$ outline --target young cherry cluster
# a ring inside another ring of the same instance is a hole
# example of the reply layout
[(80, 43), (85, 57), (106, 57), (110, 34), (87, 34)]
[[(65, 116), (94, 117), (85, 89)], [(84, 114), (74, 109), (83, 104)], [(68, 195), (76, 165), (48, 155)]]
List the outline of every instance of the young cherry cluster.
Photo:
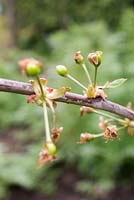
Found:
[[(39, 158), (38, 165), (39, 168), (45, 164), (45, 163), (50, 162), (56, 159), (56, 144), (60, 138), (60, 134), (64, 128), (62, 127), (58, 128), (56, 122), (56, 117), (55, 110), (57, 105), (55, 99), (64, 96), (65, 92), (70, 91), (70, 88), (64, 87), (57, 89), (47, 87), (47, 80), (44, 78), (38, 78), (41, 71), (42, 63), (39, 61), (32, 58), (28, 58), (22, 60), (18, 63), (22, 73), (24, 75), (30, 76), (35, 78), (35, 80), (31, 80), (29, 81), (31, 84), (35, 94), (31, 95), (27, 97), (27, 103), (34, 103), (39, 106), (43, 107), (46, 139), (44, 143), (43, 147), (39, 154)], [(104, 100), (107, 96), (103, 89), (114, 88), (119, 86), (123, 84), (127, 79), (120, 79), (105, 83), (104, 86), (98, 86), (96, 80), (97, 82), (97, 77), (98, 67), (100, 66), (102, 59), (102, 52), (98, 51), (90, 53), (87, 58), (88, 60), (95, 68), (93, 82), (91, 78), (83, 57), (80, 51), (75, 53), (74, 58), (75, 62), (82, 67), (84, 71), (88, 81), (88, 87), (84, 86), (83, 84), (68, 73), (67, 67), (60, 65), (56, 66), (56, 70), (59, 75), (63, 77), (67, 78), (73, 81), (83, 89), (84, 89), (84, 95), (89, 98), (93, 98), (102, 97)], [(119, 138), (118, 131), (122, 129), (127, 127), (129, 135), (134, 135), (134, 121), (130, 121), (129, 119), (120, 119), (89, 107), (82, 106), (80, 109), (80, 115), (82, 116), (86, 113), (95, 113), (108, 118), (109, 119), (105, 120), (101, 116), (99, 122), (99, 127), (102, 131), (102, 133), (97, 134), (85, 133), (80, 134), (80, 144), (87, 142), (99, 137), (104, 137), (105, 141), (113, 140), (115, 138)], [(51, 110), (53, 118), (53, 127), (50, 132), (48, 116), (47, 107)], [(111, 122), (118, 122), (119, 126), (111, 124)], [(130, 107), (130, 103), (128, 106)]]
[[(23, 75), (26, 74), (24, 75), (35, 77), (35, 80), (31, 80), (29, 81), (31, 84), (35, 94), (31, 95), (27, 97), (27, 103), (35, 103), (39, 106), (43, 106), (44, 116), (45, 129), (46, 137), (46, 141), (45, 141), (42, 149), (39, 154), (39, 158), (38, 165), (39, 168), (43, 165), (48, 162), (50, 162), (56, 159), (56, 144), (58, 141), (60, 137), (60, 133), (62, 132), (63, 128), (63, 127), (58, 128), (56, 122), (56, 116), (55, 114), (56, 102), (53, 100), (64, 95), (65, 92), (69, 90), (69, 88), (62, 87), (58, 89), (47, 87), (47, 80), (44, 78), (39, 78), (39, 75), (41, 71), (42, 63), (32, 58), (26, 58), (28, 59), (24, 59), (19, 62), (19, 66)], [(53, 117), (53, 127), (50, 132), (49, 122), (48, 117), (47, 108), (48, 106), (51, 110)]]
[[(115, 80), (111, 82), (107, 82), (102, 86), (97, 85), (97, 76), (98, 68), (100, 65), (102, 61), (102, 51), (98, 51), (94, 52), (88, 54), (87, 59), (92, 66), (94, 66), (95, 71), (94, 72), (93, 82), (91, 78), (90, 74), (87, 68), (83, 57), (80, 51), (79, 51), (75, 53), (74, 58), (75, 62), (82, 67), (84, 71), (88, 81), (88, 85), (87, 87), (85, 86), (80, 82), (68, 73), (68, 70), (66, 66), (60, 65), (56, 66), (56, 70), (59, 75), (63, 77), (67, 78), (71, 80), (81, 87), (84, 91), (84, 95), (88, 97), (89, 98), (93, 98), (102, 97), (104, 100), (107, 96), (103, 89), (108, 89), (117, 87), (123, 84), (123, 83), (127, 80), (123, 78)], [(126, 118), (124, 119), (120, 119), (110, 115), (94, 109), (89, 107), (82, 106), (80, 109), (80, 115), (82, 116), (86, 113), (95, 113), (100, 115), (99, 123), (99, 127), (102, 132), (98, 134), (84, 133), (83, 132), (80, 136), (80, 142), (78, 143), (82, 144), (88, 141), (90, 141), (96, 138), (103, 137), (104, 137), (105, 141), (113, 140), (114, 138), (119, 139), (119, 135), (118, 134), (119, 130), (126, 128), (129, 135), (134, 135), (134, 121), (130, 121), (130, 120)], [(130, 102), (127, 107), (131, 109)], [(107, 117), (106, 121), (102, 116)], [(118, 124), (120, 126), (117, 126), (117, 122)], [(112, 124), (116, 122), (116, 124)]]

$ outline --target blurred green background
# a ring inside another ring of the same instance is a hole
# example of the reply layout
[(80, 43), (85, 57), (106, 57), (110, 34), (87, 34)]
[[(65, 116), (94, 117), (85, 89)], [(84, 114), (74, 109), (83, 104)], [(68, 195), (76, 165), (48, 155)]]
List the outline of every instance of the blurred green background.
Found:
[[(98, 116), (93, 114), (85, 116), (82, 119), (79, 115), (79, 106), (70, 105), (59, 103), (57, 113), (58, 125), (64, 127), (58, 146), (57, 161), (50, 164), (46, 165), (39, 170), (36, 169), (39, 152), (43, 144), (45, 135), (42, 109), (30, 104), (26, 104), (26, 97), (18, 94), (5, 93), (1, 92), (0, 95), (0, 200), (19, 200), (26, 200), (31, 198), (34, 200), (56, 200), (60, 199), (69, 200), (111, 200), (113, 199), (132, 200), (134, 196), (133, 188), (134, 176), (134, 138), (122, 131), (120, 141), (115, 141), (106, 143), (101, 139), (82, 145), (77, 144), (81, 132), (89, 132), (98, 133)], [(86, 59), (89, 52), (99, 50), (103, 51), (103, 61), (98, 73), (98, 83), (101, 85), (108, 81), (120, 78), (127, 78), (128, 80), (123, 86), (108, 92), (108, 99), (121, 104), (126, 105), (130, 100), (133, 104), (134, 95), (133, 88), (134, 64), (133, 60), (134, 50), (134, 30), (133, 26), (134, 16), (134, 0), (128, 0), (124, 1), (120, 0), (73, 0), (75, 1), (65, 0), (54, 1), (46, 0), (36, 0), (32, 1), (28, 0), (0, 0), (0, 77), (4, 78), (24, 81), (28, 82), (28, 78), (21, 76), (17, 63), (21, 58), (32, 57), (39, 59), (44, 63), (42, 77), (48, 78), (48, 86), (53, 87), (68, 86), (72, 88), (72, 92), (81, 93), (81, 89), (71, 82), (57, 75), (54, 68), (58, 64), (62, 64), (67, 66), (71, 74), (85, 83), (85, 78), (82, 70), (74, 63), (73, 56), (76, 51), (80, 50)], [(89, 66), (90, 73), (93, 75), (93, 68)]]

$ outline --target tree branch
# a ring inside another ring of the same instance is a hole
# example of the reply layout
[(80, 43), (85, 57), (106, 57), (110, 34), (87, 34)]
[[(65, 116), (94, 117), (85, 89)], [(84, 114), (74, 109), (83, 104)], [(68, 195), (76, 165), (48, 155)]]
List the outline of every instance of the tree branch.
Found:
[[(65, 95), (59, 98), (55, 99), (55, 101), (72, 104), (84, 106), (90, 107), (107, 111), (121, 116), (129, 119), (134, 120), (134, 113), (132, 110), (128, 109), (125, 107), (107, 100), (105, 100), (100, 97), (94, 99), (90, 99), (82, 95), (66, 92)], [(17, 81), (4, 79), (0, 79), (0, 91), (16, 93), (26, 95), (34, 94), (34, 92), (30, 84), (28, 83), (21, 82)]]

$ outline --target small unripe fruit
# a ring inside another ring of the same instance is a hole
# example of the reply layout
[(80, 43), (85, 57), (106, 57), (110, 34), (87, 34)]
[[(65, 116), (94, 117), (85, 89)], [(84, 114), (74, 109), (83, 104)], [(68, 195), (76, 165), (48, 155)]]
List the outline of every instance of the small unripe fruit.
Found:
[(40, 74), (41, 70), (39, 65), (33, 62), (29, 62), (26, 67), (26, 74), (29, 76), (36, 76)]
[(102, 59), (101, 55), (98, 55), (98, 64), (93, 64), (97, 67), (99, 67), (100, 63), (101, 65)]
[(74, 56), (74, 61), (75, 59), (76, 64), (83, 64), (84, 63), (84, 59), (80, 51), (76, 52)]
[(46, 145), (46, 147), (50, 155), (53, 156), (56, 154), (56, 145), (52, 142), (48, 142)]
[(57, 73), (61, 76), (66, 76), (68, 73), (68, 71), (66, 67), (62, 65), (57, 65), (56, 68)]

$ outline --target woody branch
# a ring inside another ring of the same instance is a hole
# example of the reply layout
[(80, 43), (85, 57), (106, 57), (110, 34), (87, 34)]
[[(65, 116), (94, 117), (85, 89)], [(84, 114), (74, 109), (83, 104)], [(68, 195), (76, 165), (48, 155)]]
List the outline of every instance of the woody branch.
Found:
[[(90, 99), (85, 96), (73, 93), (66, 92), (62, 97), (55, 99), (55, 101), (71, 104), (79, 105), (84, 106), (91, 107), (97, 109), (103, 110), (116, 114), (129, 119), (132, 120), (134, 120), (134, 112), (131, 110), (123, 106), (113, 102), (106, 100), (105, 100), (100, 97), (94, 99)], [(25, 95), (29, 95), (34, 94), (34, 92), (30, 84), (28, 83), (21, 82), (17, 81), (4, 79), (0, 79), (0, 91), (7, 92), (15, 93)]]

